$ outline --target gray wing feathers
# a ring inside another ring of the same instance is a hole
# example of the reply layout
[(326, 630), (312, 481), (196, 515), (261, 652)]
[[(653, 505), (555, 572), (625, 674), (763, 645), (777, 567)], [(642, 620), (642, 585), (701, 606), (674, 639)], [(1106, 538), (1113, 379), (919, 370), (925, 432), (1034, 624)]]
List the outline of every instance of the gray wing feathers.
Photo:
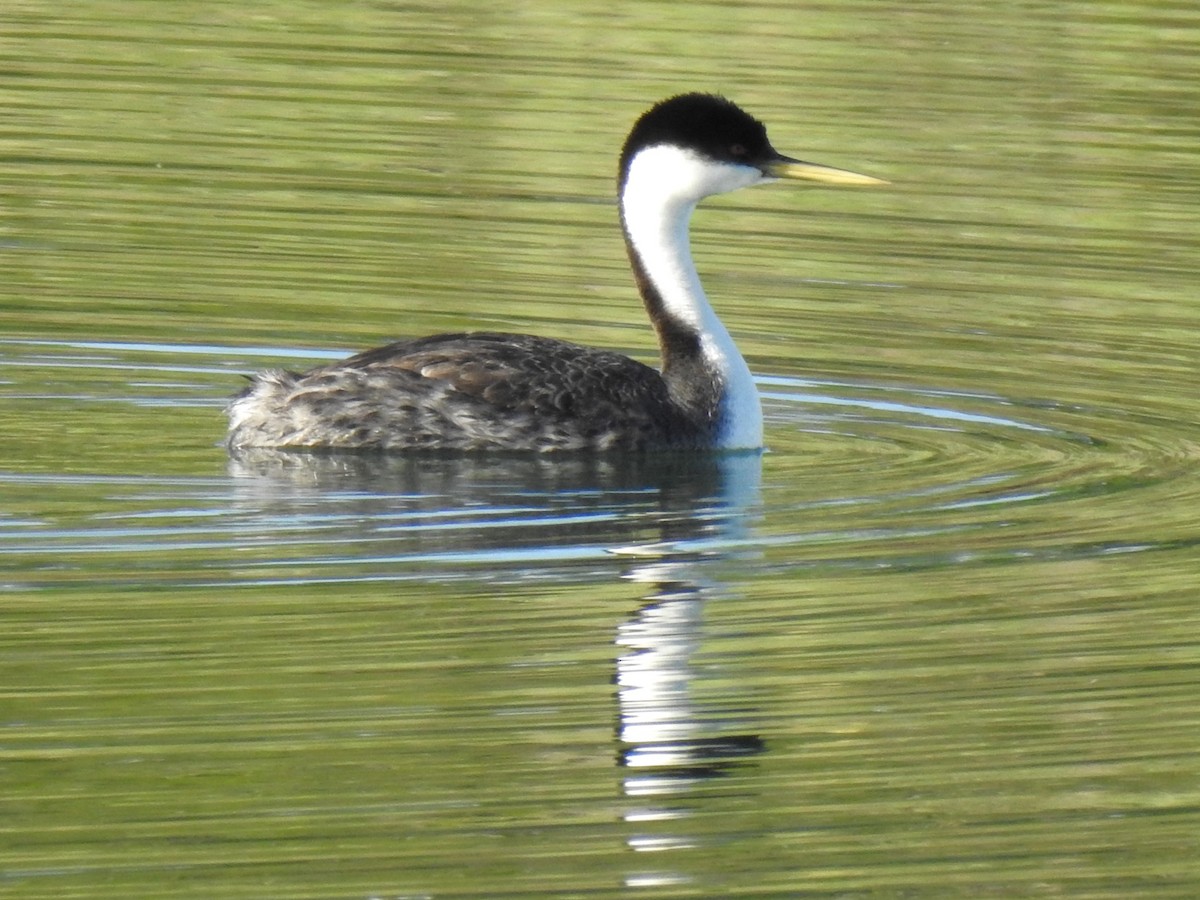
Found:
[(381, 347), (302, 375), (278, 371), (263, 373), (230, 406), (230, 446), (384, 449), (428, 449), (633, 450), (695, 443), (697, 426), (682, 419), (671, 403), (663, 378), (654, 369), (617, 354), (535, 336), (480, 333), (435, 336)]

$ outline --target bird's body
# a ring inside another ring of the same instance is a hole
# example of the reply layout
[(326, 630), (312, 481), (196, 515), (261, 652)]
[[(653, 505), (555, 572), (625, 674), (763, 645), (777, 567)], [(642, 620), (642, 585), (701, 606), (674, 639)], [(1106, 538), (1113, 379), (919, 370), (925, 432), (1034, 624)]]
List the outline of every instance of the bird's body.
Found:
[(700, 198), (783, 176), (854, 185), (877, 182), (869, 177), (787, 159), (772, 149), (763, 126), (726, 99), (691, 93), (662, 102), (638, 119), (622, 151), (618, 186), (622, 225), (635, 278), (658, 337), (663, 359), (662, 372), (619, 354), (544, 337), (494, 333), (447, 334), (393, 343), (302, 374), (279, 371), (260, 373), (230, 405), (230, 450), (251, 447), (299, 449), (424, 450), (617, 451), (755, 449), (762, 447), (762, 420), (758, 397), (749, 369), (705, 297), (691, 259), (687, 230), (691, 214)]
[(234, 401), (235, 432), (257, 439), (242, 446), (471, 451), (505, 449), (632, 451), (660, 448), (696, 449), (711, 444), (711, 410), (697, 410), (689, 416), (674, 404), (659, 371), (620, 354), (530, 335), (473, 333), (440, 335), (388, 345), (307, 373), (269, 372), (258, 375), (248, 393)]

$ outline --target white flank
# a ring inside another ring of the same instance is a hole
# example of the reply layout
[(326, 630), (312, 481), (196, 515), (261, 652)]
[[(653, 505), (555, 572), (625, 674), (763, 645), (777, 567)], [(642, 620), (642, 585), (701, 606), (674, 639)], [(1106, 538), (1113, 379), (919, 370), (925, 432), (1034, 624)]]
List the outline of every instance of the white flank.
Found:
[(705, 296), (689, 249), (688, 226), (692, 212), (701, 199), (770, 180), (754, 167), (705, 161), (692, 152), (670, 145), (657, 145), (639, 151), (630, 163), (621, 199), (625, 227), (648, 275), (661, 295), (668, 315), (699, 332), (706, 359), (722, 376), (727, 390), (723, 399), (723, 430), (718, 436), (718, 447), (726, 449), (756, 449), (762, 447), (762, 412), (758, 393), (748, 366)]

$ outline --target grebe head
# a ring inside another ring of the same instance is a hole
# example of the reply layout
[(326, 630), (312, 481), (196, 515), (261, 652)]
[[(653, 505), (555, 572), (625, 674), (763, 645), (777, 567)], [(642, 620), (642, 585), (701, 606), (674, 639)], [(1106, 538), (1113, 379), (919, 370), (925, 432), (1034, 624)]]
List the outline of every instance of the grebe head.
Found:
[(712, 95), (689, 92), (660, 102), (641, 116), (627, 138), (620, 157), (619, 190), (623, 197), (631, 180), (641, 187), (651, 184), (662, 199), (694, 204), (705, 197), (779, 179), (805, 180), (840, 185), (866, 185), (887, 183), (879, 179), (827, 166), (803, 162), (781, 155), (770, 143), (764, 125), (728, 99)]
[(729, 334), (707, 301), (689, 251), (688, 223), (693, 210), (702, 198), (777, 179), (792, 179), (848, 185), (883, 184), (880, 179), (788, 158), (773, 149), (763, 124), (726, 99), (693, 92), (659, 102), (637, 120), (624, 145), (620, 158), (618, 189), (621, 220), (636, 281), (658, 336), (663, 358), (663, 375), (675, 402), (714, 424), (713, 446), (728, 449), (750, 449), (762, 447), (762, 414), (753, 376)]

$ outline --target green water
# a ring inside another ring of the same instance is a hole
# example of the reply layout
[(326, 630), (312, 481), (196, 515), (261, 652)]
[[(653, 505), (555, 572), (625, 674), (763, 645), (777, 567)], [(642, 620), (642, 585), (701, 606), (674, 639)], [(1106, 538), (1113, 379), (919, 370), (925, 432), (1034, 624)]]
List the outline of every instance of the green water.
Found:
[[(0, 9), (0, 895), (18, 897), (1196, 897), (1200, 892), (1199, 400), (1195, 389), (1200, 185), (1200, 13), (1182, 4), (606, 4), (19, 2)], [(631, 120), (656, 98), (691, 89), (722, 91), (765, 120), (781, 152), (889, 178), (884, 190), (763, 188), (713, 200), (694, 219), (694, 251), (708, 290), (761, 381), (770, 452), (759, 460), (663, 463), (226, 460), (221, 406), (250, 370), (307, 365), (396, 337), (471, 327), (539, 332), (653, 358), (655, 344), (634, 297), (612, 201), (616, 151)]]

